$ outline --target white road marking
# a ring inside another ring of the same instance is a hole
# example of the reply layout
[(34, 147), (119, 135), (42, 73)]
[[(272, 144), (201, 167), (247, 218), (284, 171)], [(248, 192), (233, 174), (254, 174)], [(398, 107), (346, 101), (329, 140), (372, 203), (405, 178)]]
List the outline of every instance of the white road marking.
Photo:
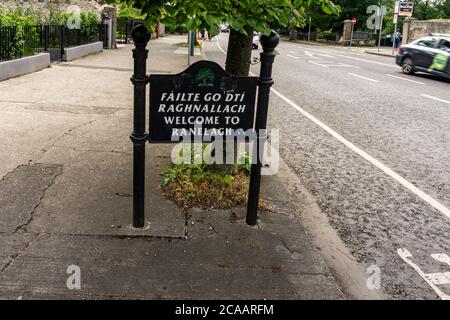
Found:
[[(360, 58), (352, 57), (340, 54), (334, 53), (332, 53), (336, 56), (342, 57), (344, 58), (351, 59), (364, 62), (381, 65), (387, 66), (395, 68), (397, 68), (397, 66), (395, 65), (384, 63), (376, 61), (369, 60)], [(320, 54), (320, 51), (316, 51), (312, 49), (309, 49), (314, 52), (319, 52)]]
[(430, 95), (424, 94), (421, 95), (424, 97), (425, 97), (438, 101), (445, 103), (450, 104), (450, 101), (438, 98)]
[[(441, 291), (436, 285), (446, 284), (450, 283), (450, 272), (426, 274), (420, 269), (421, 268), (409, 259), (413, 257), (408, 250), (404, 248), (399, 248), (397, 252), (401, 258), (417, 272), (428, 284), (436, 293), (442, 300), (450, 300), (450, 295), (447, 294)], [(431, 255), (434, 259), (443, 262), (438, 259), (442, 257), (446, 258), (450, 258), (445, 254), (433, 254)]]
[[(433, 198), (411, 183), (378, 160), (371, 156), (361, 149), (343, 137), (335, 131), (307, 112), (299, 106), (273, 88), (270, 89), (279, 97), (310, 120), (343, 144), (366, 160), (402, 185), (404, 187), (420, 198), (434, 208), (450, 219), (450, 210)], [(254, 73), (250, 72), (251, 76), (256, 76)], [(222, 48), (221, 51), (226, 54)], [(220, 49), (220, 45), (218, 44)]]
[(366, 77), (356, 74), (352, 73), (349, 72), (348, 74), (353, 76), (356, 77), (367, 80), (373, 82), (380, 82), (377, 80)]
[(316, 61), (308, 60), (309, 63), (323, 67), (342, 67), (355, 68), (359, 69), (360, 67), (347, 64), (339, 62), (329, 61), (322, 60)]
[(286, 54), (286, 56), (294, 59), (300, 59), (300, 57), (294, 56), (290, 54)]
[(344, 67), (355, 68), (360, 69), (360, 68), (359, 66), (355, 66), (343, 63), (339, 63), (339, 65), (335, 65), (339, 67)]
[(329, 66), (322, 64), (321, 64), (316, 61), (314, 61), (308, 60), (309, 63), (323, 67), (327, 68)]
[(333, 58), (333, 56), (327, 54), (317, 53), (319, 55), (324, 57)]
[(387, 76), (394, 78), (399, 79), (410, 82), (423, 85), (425, 84), (422, 82), (417, 81), (409, 79), (402, 77), (397, 76), (389, 74), (384, 74)]
[(219, 41), (219, 37), (215, 38), (217, 39), (217, 44), (220, 51), (226, 55), (227, 54), (222, 48), (220, 45)]
[(449, 218), (450, 218), (450, 210), (433, 198), (402, 177), (391, 169), (346, 139), (303, 109), (292, 101), (284, 96), (276, 90), (272, 88), (271, 90), (278, 96), (306, 117), (331, 135), (350, 149), (375, 166), (406, 188), (440, 212)]

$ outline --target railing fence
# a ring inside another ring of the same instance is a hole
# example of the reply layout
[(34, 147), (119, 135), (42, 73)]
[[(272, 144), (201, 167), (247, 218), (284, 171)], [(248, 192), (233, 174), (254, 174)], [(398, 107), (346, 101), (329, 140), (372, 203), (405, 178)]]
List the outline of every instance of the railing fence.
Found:
[(16, 59), (36, 54), (42, 52), (49, 52), (51, 61), (60, 60), (63, 58), (64, 48), (72, 47), (99, 41), (103, 42), (103, 47), (108, 49), (108, 25), (104, 24), (99, 24), (95, 30), (74, 29), (70, 29), (63, 25), (44, 24), (46, 25), (7, 26), (0, 26), (0, 61)]

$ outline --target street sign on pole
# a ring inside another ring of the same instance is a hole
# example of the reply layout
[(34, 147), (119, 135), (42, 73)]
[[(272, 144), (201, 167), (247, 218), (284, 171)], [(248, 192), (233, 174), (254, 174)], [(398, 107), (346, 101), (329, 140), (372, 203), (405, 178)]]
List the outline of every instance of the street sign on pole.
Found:
[(352, 25), (351, 28), (351, 32), (350, 47), (352, 46), (353, 36), (354, 31), (354, 27), (357, 22), (357, 20), (354, 16), (351, 21)]
[(397, 27), (398, 21), (399, 9), (400, 1), (396, 1), (395, 3), (393, 15), (394, 31), (392, 38), (392, 54), (394, 54), (396, 47), (396, 43), (398, 48), (399, 43), (396, 42), (400, 40), (398, 38), (398, 40), (396, 39), (397, 33)]
[(308, 39), (308, 43), (310, 43), (311, 29), (311, 20), (312, 20), (310, 16), (309, 19), (309, 24)]
[(378, 53), (380, 50), (381, 43), (381, 39), (383, 24), (383, 19), (386, 14), (386, 7), (385, 5), (381, 5), (380, 7), (379, 5), (379, 12), (380, 26), (379, 31), (378, 48)]
[[(145, 147), (147, 142), (157, 143), (202, 142), (210, 143), (219, 140), (237, 145), (237, 138), (242, 137), (244, 142), (253, 137), (253, 149), (247, 207), (246, 224), (257, 225), (261, 178), (262, 158), (268, 141), (267, 122), (270, 93), (270, 88), (274, 82), (272, 78), (272, 68), (276, 53), (275, 49), (280, 39), (274, 30), (269, 36), (264, 35), (260, 38), (263, 50), (260, 54), (260, 77), (233, 76), (229, 74), (217, 63), (205, 60), (196, 62), (178, 74), (153, 74), (149, 76), (146, 73), (148, 50), (146, 46), (150, 39), (150, 32), (142, 23), (133, 29), (132, 36), (135, 46), (133, 51), (134, 71), (131, 81), (134, 87), (134, 104), (133, 131), (130, 137), (133, 143), (133, 227), (142, 229), (145, 225)], [(149, 118), (146, 118), (146, 87), (150, 82)]]
[(394, 10), (393, 15), (394, 13), (394, 16), (399, 14), (399, 9), (400, 1), (398, 0), (395, 2)]
[(413, 13), (414, 4), (411, 2), (404, 1), (400, 1), (399, 4), (399, 16), (406, 16), (411, 17)]

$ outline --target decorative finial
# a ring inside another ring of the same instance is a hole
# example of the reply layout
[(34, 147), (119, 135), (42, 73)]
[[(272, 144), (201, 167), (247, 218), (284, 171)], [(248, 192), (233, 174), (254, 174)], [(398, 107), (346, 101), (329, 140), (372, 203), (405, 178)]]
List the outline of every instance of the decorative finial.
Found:
[(151, 35), (148, 29), (142, 24), (137, 24), (133, 29), (131, 33), (131, 36), (135, 44), (141, 44), (143, 45), (147, 44), (150, 39)]
[(261, 37), (260, 41), (262, 45), (264, 51), (273, 51), (279, 43), (279, 37), (277, 33), (273, 30), (272, 30), (269, 36), (263, 35)]

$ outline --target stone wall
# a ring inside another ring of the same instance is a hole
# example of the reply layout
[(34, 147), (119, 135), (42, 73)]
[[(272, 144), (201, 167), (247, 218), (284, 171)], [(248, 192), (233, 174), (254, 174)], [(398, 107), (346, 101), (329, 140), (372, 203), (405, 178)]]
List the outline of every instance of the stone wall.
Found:
[(7, 9), (10, 8), (14, 8), (18, 5), (20, 5), (26, 8), (26, 7), (30, 6), (36, 9), (40, 9), (44, 11), (48, 11), (48, 5), (51, 4), (62, 11), (66, 10), (68, 6), (73, 5), (77, 5), (84, 12), (96, 12), (100, 17), (101, 8), (105, 1), (101, 0), (96, 1), (94, 0), (0, 0), (0, 6)]
[(438, 21), (418, 20), (406, 18), (404, 22), (403, 31), (403, 39), (402, 44), (410, 43), (411, 42), (422, 37), (429, 36), (430, 33), (435, 33), (450, 34), (450, 21)]

